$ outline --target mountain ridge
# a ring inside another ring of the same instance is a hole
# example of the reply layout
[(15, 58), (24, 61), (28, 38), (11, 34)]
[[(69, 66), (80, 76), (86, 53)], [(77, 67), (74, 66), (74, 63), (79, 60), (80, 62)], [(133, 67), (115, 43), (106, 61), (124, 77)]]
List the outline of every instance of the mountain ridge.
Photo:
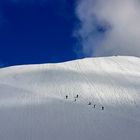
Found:
[[(0, 140), (41, 140), (60, 140), (64, 139), (71, 140), (107, 140), (111, 139), (118, 140), (139, 140), (140, 136), (139, 132), (140, 128), (140, 118), (139, 120), (140, 112), (140, 58), (135, 57), (117, 56), (112, 57), (90, 58), (55, 64), (26, 65), (4, 68), (0, 69), (0, 123), (4, 125), (0, 125)], [(75, 99), (75, 98), (78, 93), (79, 97)], [(69, 99), (65, 99), (67, 95)], [(92, 105), (88, 105), (90, 101)], [(101, 110), (103, 106), (105, 110)]]

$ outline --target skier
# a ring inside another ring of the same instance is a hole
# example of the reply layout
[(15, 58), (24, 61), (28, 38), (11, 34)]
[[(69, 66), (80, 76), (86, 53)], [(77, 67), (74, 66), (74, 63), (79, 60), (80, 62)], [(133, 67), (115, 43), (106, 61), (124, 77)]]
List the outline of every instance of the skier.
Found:
[(96, 106), (96, 104), (94, 104), (94, 109)]
[(89, 102), (88, 105), (91, 105), (91, 102)]
[(104, 107), (102, 105), (102, 110), (104, 110)]
[(68, 99), (68, 95), (66, 95), (66, 99)]
[(80, 96), (77, 94), (76, 97), (77, 98)]

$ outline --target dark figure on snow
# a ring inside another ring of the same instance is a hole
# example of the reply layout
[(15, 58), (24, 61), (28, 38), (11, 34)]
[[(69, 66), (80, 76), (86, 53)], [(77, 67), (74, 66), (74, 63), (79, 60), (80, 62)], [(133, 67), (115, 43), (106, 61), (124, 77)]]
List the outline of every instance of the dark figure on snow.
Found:
[(95, 103), (94, 105), (94, 109), (96, 107)]
[(91, 102), (89, 102), (88, 105), (91, 105)]
[(76, 98), (74, 101), (76, 102)]
[(77, 94), (76, 97), (77, 98), (80, 96)]
[(102, 105), (102, 110), (104, 110), (104, 107)]
[(66, 99), (68, 99), (68, 95), (66, 95)]

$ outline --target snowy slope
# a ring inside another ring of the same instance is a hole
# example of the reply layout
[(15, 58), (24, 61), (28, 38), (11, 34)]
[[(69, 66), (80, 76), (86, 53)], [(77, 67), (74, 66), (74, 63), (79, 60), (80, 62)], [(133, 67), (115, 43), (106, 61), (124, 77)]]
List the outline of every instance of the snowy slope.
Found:
[[(140, 58), (119, 56), (114, 57), (98, 58), (90, 58), (68, 62), (57, 64), (52, 64), (32, 65), (11, 67), (0, 69), (0, 140), (140, 140)], [(79, 97), (75, 103), (74, 98), (78, 93)], [(88, 106), (88, 102), (92, 102), (92, 106)], [(105, 110), (101, 110), (101, 106), (105, 106)], [(66, 101), (65, 97), (67, 94), (69, 98)], [(96, 104), (96, 108), (93, 108), (93, 104)]]

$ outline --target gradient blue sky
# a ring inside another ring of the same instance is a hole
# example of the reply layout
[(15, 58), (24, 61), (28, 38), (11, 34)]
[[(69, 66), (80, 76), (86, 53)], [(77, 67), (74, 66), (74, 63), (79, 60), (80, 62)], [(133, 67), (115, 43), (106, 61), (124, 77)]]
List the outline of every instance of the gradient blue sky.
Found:
[(136, 0), (118, 0), (114, 2), (114, 0), (108, 0), (104, 1), (100, 0), (0, 0), (0, 67), (7, 66), (23, 64), (53, 63), (66, 61), (89, 56), (96, 57), (105, 56), (120, 55), (124, 55), (135, 56), (140, 57), (140, 38), (139, 40), (140, 32), (140, 27), (139, 29), (140, 21), (140, 9), (139, 11), (140, 2)]
[(35, 0), (34, 2), (29, 1), (21, 0), (14, 2), (11, 0), (0, 1), (0, 19), (1, 17), (0, 24), (0, 62), (2, 66), (17, 65), (21, 64), (42, 63), (49, 63), (60, 62), (70, 60), (77, 59), (77, 54), (76, 56), (75, 49), (76, 39), (72, 36), (73, 30), (77, 24), (77, 20), (75, 16), (75, 7), (74, 9), (75, 4), (75, 0), (47, 0), (43, 2)]

